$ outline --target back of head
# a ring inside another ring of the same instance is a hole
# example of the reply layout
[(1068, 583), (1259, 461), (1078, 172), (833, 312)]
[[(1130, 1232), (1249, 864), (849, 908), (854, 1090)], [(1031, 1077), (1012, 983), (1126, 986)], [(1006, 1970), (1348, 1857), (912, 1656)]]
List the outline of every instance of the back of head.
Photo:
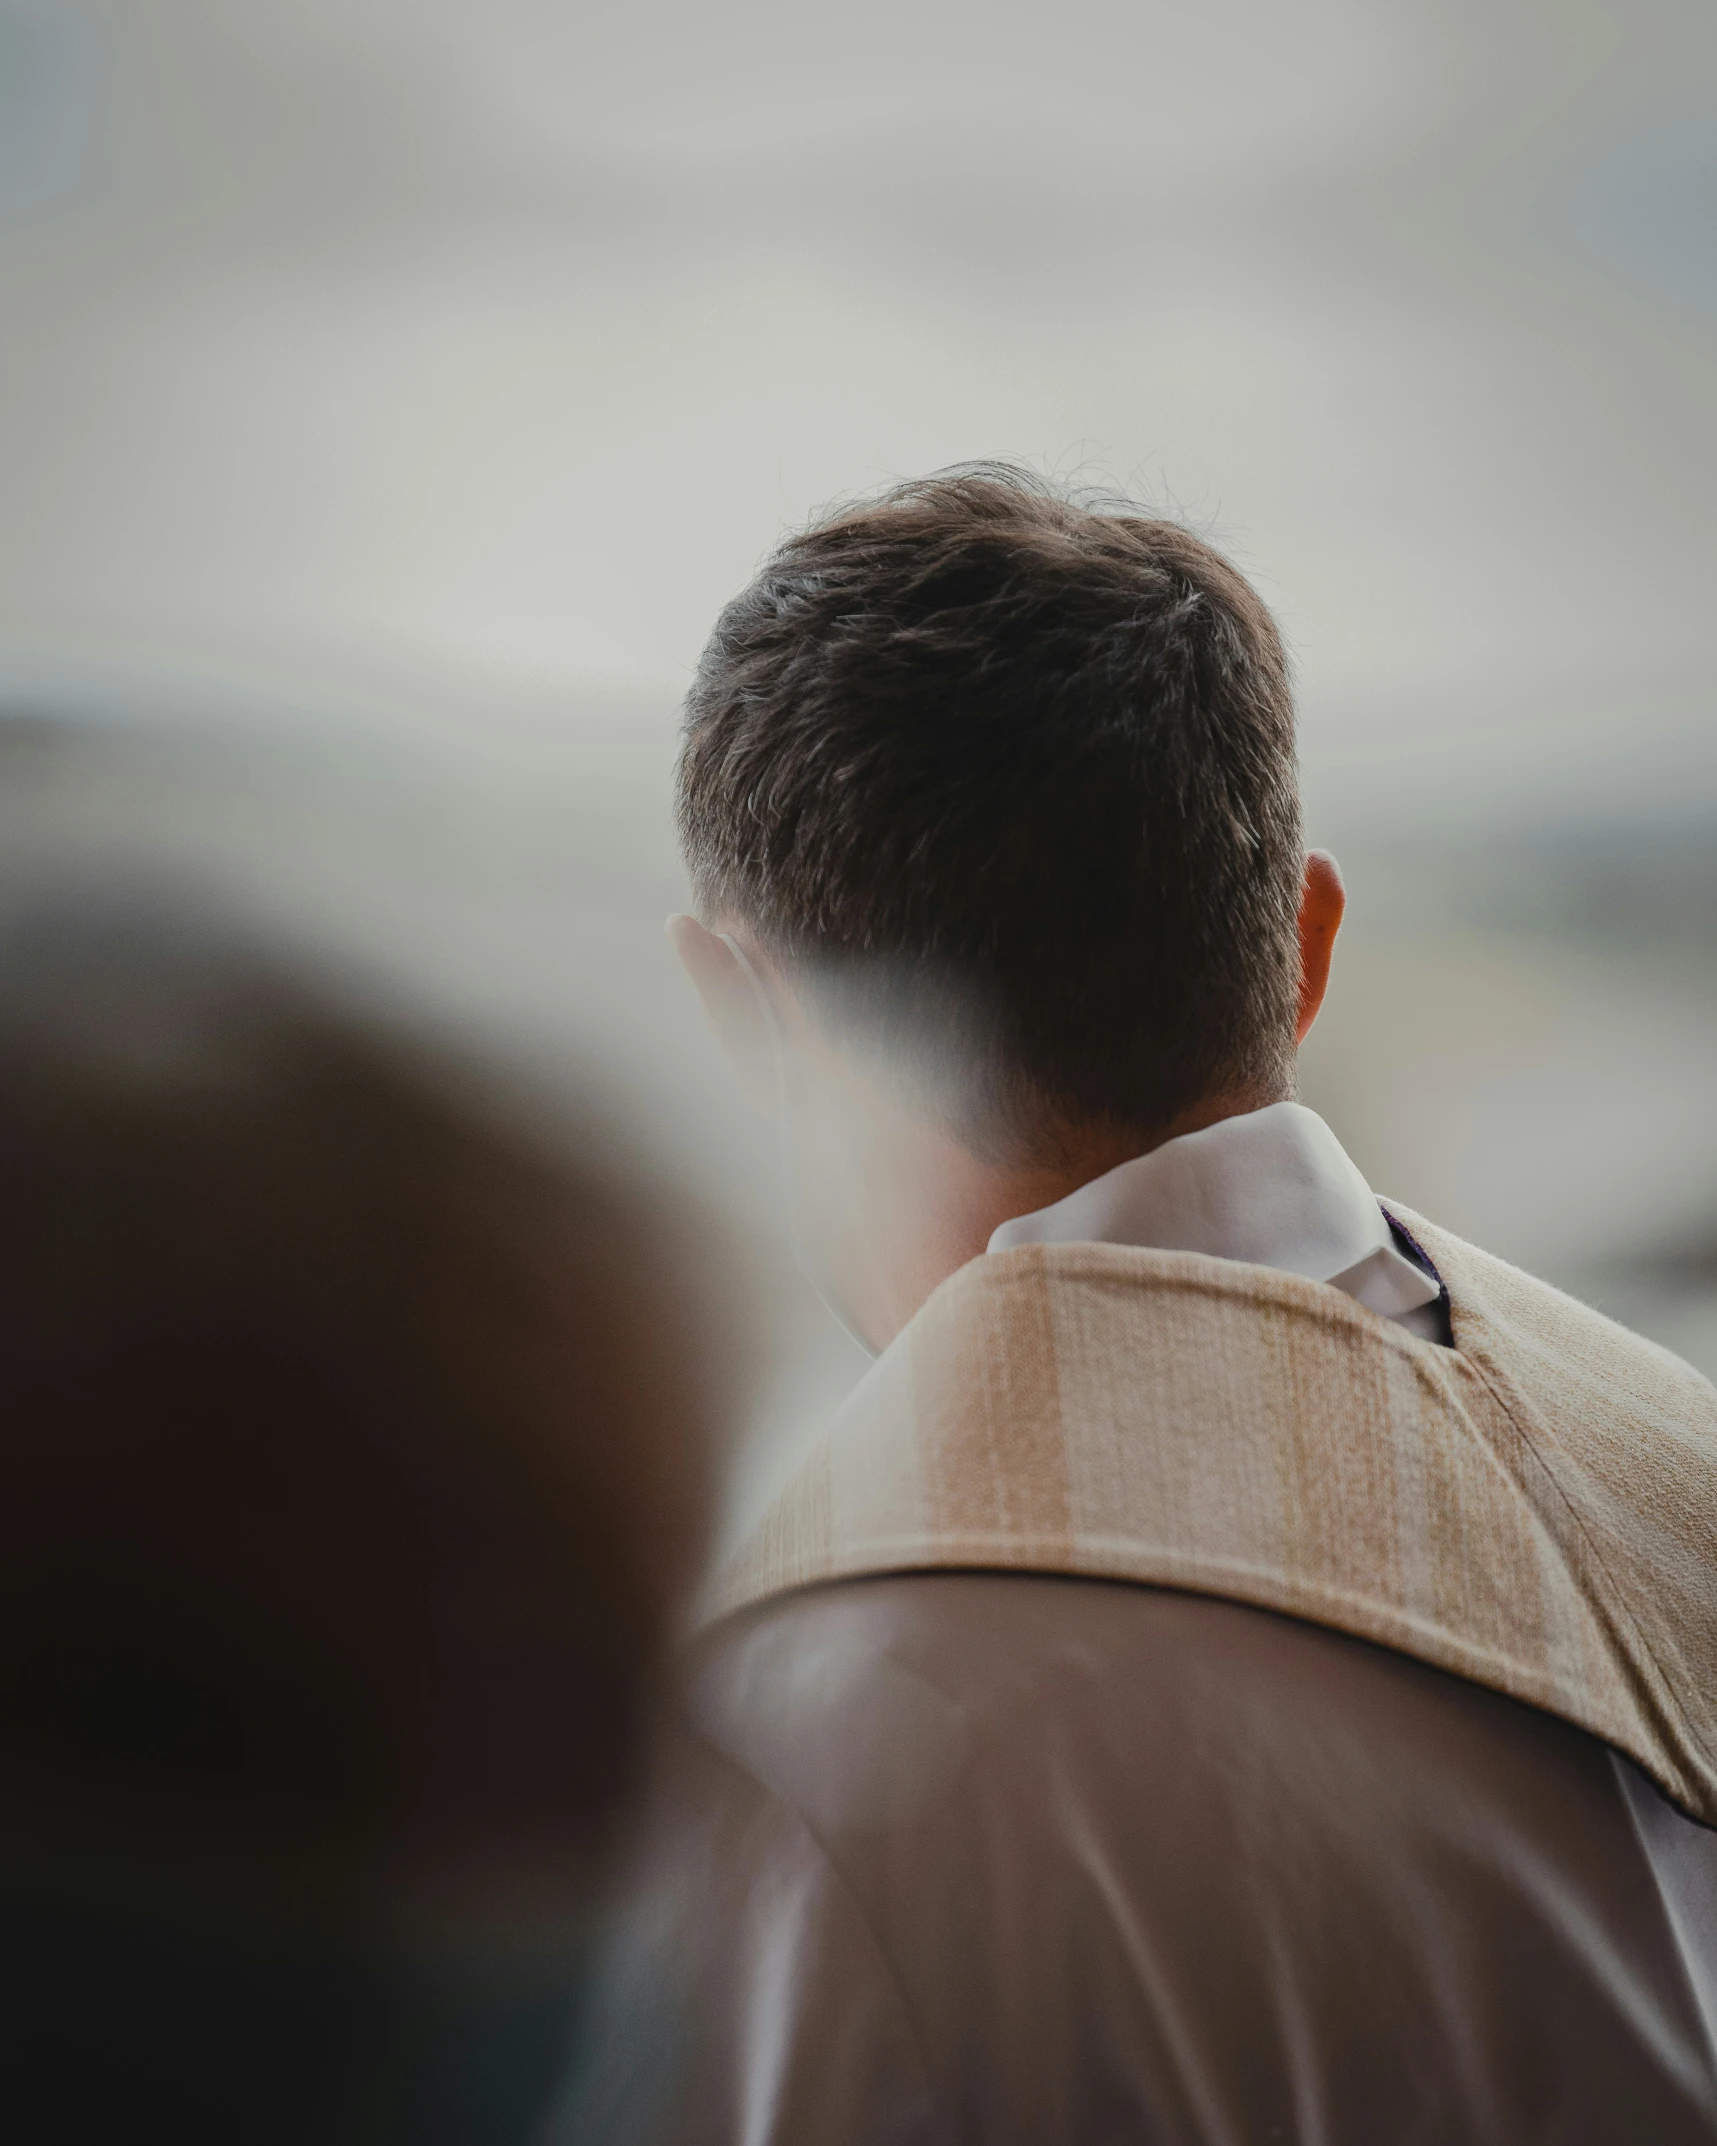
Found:
[(0, 932), (0, 1370), (9, 1402), (0, 1444), (0, 1930), (8, 1957), (4, 2124), (17, 2140), (502, 2139), (523, 2131), (565, 2057), (596, 1888), (638, 1767), (649, 1677), (699, 1544), (708, 1411), (682, 1246), (623, 1172), (548, 1147), (455, 1078), (256, 954), (194, 924), (87, 906), (16, 916)]
[(1098, 1122), (1155, 1135), (1189, 1105), (1215, 1093), (1280, 1093), (1291, 1055), (1298, 972), (1295, 921), (1302, 868), (1289, 684), (1280, 640), (1262, 603), (1236, 570), (1183, 528), (1122, 506), (1084, 506), (1016, 469), (978, 465), (911, 483), (788, 538), (719, 619), (688, 701), (679, 800), (682, 839), (705, 921), (742, 923), (783, 967), (804, 975), (831, 1025), (926, 1071), (961, 1136), (980, 1149), (1028, 1149), (1062, 1125)]

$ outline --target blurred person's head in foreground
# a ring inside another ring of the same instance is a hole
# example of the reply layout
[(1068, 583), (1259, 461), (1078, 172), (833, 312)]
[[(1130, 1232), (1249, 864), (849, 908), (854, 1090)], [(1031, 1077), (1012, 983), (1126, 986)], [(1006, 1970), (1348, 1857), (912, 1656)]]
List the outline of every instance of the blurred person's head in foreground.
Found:
[(1041, 1206), (1169, 1138), (1292, 1095), (1294, 1054), (1320, 1008), (1344, 897), (1334, 860), (1302, 847), (1288, 663), (1270, 614), (1238, 571), (1186, 529), (1125, 507), (1084, 507), (1020, 471), (987, 465), (914, 482), (788, 538), (720, 617), (688, 700), (679, 790), (680, 827), (699, 915), (671, 920), (677, 947), (733, 1057), (783, 1109), (801, 1249), (860, 1338), (878, 1347), (1010, 1217)]
[(18, 2141), (502, 2141), (527, 2135), (569, 2060), (602, 1882), (639, 1773), (651, 1676), (700, 1550), (710, 1421), (697, 1290), (679, 1232), (605, 1145), (552, 1140), (337, 999), (195, 922), (88, 903), (32, 908), (0, 922), (0, 1373), (7, 1399), (0, 1520), (0, 1921), (6, 1973), (0, 2123)]

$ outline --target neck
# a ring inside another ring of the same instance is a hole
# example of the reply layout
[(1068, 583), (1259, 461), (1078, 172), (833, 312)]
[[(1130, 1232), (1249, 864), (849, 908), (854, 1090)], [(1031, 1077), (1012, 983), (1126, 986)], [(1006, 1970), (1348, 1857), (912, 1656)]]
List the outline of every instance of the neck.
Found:
[(973, 1205), (972, 1226), (982, 1226), (982, 1238), (966, 1255), (976, 1257), (1002, 1223), (1059, 1201), (1107, 1172), (1182, 1136), (1283, 1099), (1281, 1093), (1230, 1092), (1200, 1100), (1153, 1133), (1109, 1125), (1075, 1126), (1057, 1141), (1055, 1162), (991, 1170), (987, 1198)]
[(1013, 1218), (1053, 1204), (1109, 1170), (1182, 1135), (1280, 1099), (1273, 1093), (1229, 1093), (1204, 1099), (1153, 1133), (1103, 1123), (1062, 1127), (1039, 1160), (999, 1164), (974, 1155), (949, 1132), (896, 1106), (867, 1111), (860, 1140), (847, 1150), (851, 1173), (836, 1195), (857, 1231), (848, 1238), (852, 1264), (826, 1278), (854, 1327), (873, 1348), (886, 1347), (940, 1283), (985, 1251), (994, 1230)]

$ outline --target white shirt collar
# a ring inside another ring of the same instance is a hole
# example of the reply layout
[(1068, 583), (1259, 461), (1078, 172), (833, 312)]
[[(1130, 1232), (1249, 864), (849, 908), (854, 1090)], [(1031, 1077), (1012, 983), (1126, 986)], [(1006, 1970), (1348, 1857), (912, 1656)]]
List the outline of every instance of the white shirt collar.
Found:
[(1399, 1319), (1437, 1300), (1439, 1286), (1396, 1248), (1382, 1209), (1360, 1172), (1320, 1116), (1295, 1102), (1280, 1102), (1174, 1139), (1102, 1175), (1050, 1207), (1005, 1222), (988, 1240), (991, 1253), (1030, 1243), (1104, 1242), (1193, 1251), (1291, 1272), (1335, 1286), (1384, 1317)]

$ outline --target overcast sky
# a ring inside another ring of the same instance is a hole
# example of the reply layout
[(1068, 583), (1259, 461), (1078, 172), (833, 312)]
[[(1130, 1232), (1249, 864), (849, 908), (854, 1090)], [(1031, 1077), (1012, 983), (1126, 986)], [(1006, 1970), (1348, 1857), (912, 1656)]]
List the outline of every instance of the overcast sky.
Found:
[[(1136, 492), (1224, 543), (1275, 607), (1298, 659), (1313, 826), (1355, 869), (1355, 922), (1307, 1087), (1378, 1184), (1513, 1257), (1550, 1268), (1710, 1240), (1717, 1199), (1711, 970), (1598, 943), (1602, 889), (1559, 943), (1461, 924), (1450, 847), (1491, 813), (1692, 822), (1627, 854), (1686, 856), (1717, 828), (1712, 581), (1717, 439), (1717, 6), (1697, 0), (629, 0), (0, 0), (0, 707), (41, 694), (244, 727), (258, 703), (290, 727), (439, 740), (415, 803), (342, 756), (269, 747), (250, 771), (126, 757), (31, 788), (27, 738), (0, 791), (0, 863), (112, 855), (145, 823), (241, 884), (277, 873), (295, 915), (401, 962), (492, 1035), (530, 1031), (545, 1062), (613, 1061), (629, 1098), (755, 1214), (774, 1182), (765, 1128), (744, 1118), (662, 947), (660, 916), (682, 896), (666, 809), (676, 703), (713, 616), (786, 524), (890, 479), (985, 455)], [(814, 1425), (858, 1361), (806, 1291), (777, 1278), (784, 1344), (768, 1421)], [(1652, 1329), (1717, 1370), (1717, 1297), (1674, 1301)], [(1539, 851), (1497, 845), (1490, 864), (1530, 880)]]
[(831, 499), (966, 456), (1000, 455), (1134, 489), (1213, 532), (1257, 578), (1297, 650), (1313, 783), (1355, 767), (1398, 803), (1457, 764), (1518, 787), (1552, 742), (1573, 786), (1611, 786), (1623, 761), (1717, 802), (1710, 738), (1717, 257), (1717, 13), (1703, 0), (862, 0), (705, 0), (115, 0), (103, 7), (0, 1), (0, 668), (91, 661), (273, 681), (308, 710), (364, 692), (484, 720), (600, 728), (603, 709), (630, 707), (652, 755), (713, 613), (783, 526)]

